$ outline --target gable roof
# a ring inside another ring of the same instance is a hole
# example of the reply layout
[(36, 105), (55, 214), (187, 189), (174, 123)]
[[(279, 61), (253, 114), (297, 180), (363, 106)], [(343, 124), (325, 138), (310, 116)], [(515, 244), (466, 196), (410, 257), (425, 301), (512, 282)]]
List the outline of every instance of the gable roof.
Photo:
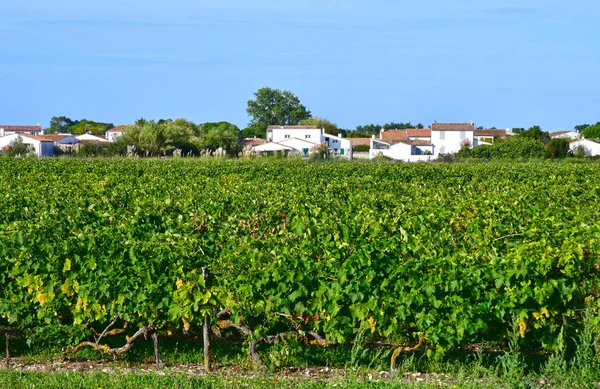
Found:
[(507, 136), (507, 134), (506, 130), (490, 129), (483, 129), (481, 130), (475, 130), (474, 133), (475, 136), (486, 136), (499, 137), (503, 137)]
[(351, 142), (352, 146), (362, 146), (367, 145), (365, 146), (370, 146), (370, 144), (371, 138), (345, 138)]
[(34, 135), (26, 134), (19, 134), (21, 137), (39, 141), (42, 142), (54, 142), (54, 140), (49, 139), (45, 136)]
[(420, 129), (413, 128), (409, 129), (402, 129), (382, 130), (380, 134), (381, 139), (385, 139), (392, 140), (394, 139), (399, 140), (408, 139), (411, 137), (431, 137), (431, 129)]
[(0, 129), (4, 129), (5, 131), (18, 132), (30, 132), (34, 131), (41, 132), (43, 128), (39, 125), (35, 126), (33, 126), (13, 125), (0, 125)]
[(474, 123), (433, 123), (431, 127), (432, 131), (471, 131), (476, 129)]
[(106, 131), (106, 133), (121, 132), (122, 132), (129, 126), (127, 125), (118, 125), (120, 126), (113, 127), (113, 128)]
[(257, 138), (245, 138), (239, 140), (239, 144), (244, 145), (249, 145), (254, 146), (261, 145), (266, 143), (266, 141), (265, 139)]
[(403, 140), (398, 139), (384, 140), (378, 139), (374, 139), (375, 142), (384, 143), (389, 145), (393, 145), (402, 144), (414, 146), (432, 146), (431, 141), (429, 140), (419, 140), (401, 139)]

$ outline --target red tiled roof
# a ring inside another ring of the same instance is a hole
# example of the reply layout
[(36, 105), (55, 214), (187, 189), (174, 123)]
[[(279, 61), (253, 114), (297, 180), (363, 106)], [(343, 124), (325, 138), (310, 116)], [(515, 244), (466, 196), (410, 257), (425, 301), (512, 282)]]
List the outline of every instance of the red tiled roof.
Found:
[(126, 129), (127, 125), (120, 125), (115, 127), (114, 127), (111, 129), (106, 131), (106, 133), (113, 132), (122, 132)]
[(0, 125), (0, 128), (6, 130), (4, 131), (19, 132), (29, 132), (36, 131), (40, 132), (42, 131), (42, 127), (38, 125), (36, 126), (32, 126), (12, 125)]
[(418, 129), (414, 128), (412, 129), (402, 129), (384, 130), (381, 134), (381, 138), (384, 140), (401, 140), (408, 139), (411, 137), (431, 137), (431, 129)]
[(433, 123), (431, 127), (432, 130), (439, 131), (466, 131), (475, 130), (475, 125), (472, 123)]
[(486, 136), (499, 137), (503, 137), (507, 136), (506, 130), (490, 129), (485, 129), (481, 130), (475, 130), (474, 133), (475, 136)]
[(370, 146), (370, 144), (371, 138), (345, 138), (350, 141), (353, 147), (356, 146), (362, 146), (367, 145), (365, 146)]

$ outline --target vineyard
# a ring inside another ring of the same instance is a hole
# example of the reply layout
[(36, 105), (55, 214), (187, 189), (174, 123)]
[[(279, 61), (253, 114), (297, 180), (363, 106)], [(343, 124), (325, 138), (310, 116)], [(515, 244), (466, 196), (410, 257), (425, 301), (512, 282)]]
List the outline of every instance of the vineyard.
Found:
[[(26, 338), (30, 342), (57, 344), (65, 348), (65, 357), (87, 346), (115, 356), (130, 350), (141, 336), (155, 339), (160, 364), (159, 337), (203, 333), (206, 340), (232, 333), (247, 342), (250, 357), (258, 364), (262, 361), (255, 345), (289, 337), (320, 346), (354, 341), (361, 332), (371, 341), (396, 350), (394, 357), (406, 349), (422, 348), (431, 359), (457, 348), (480, 342), (502, 343), (515, 321), (523, 345), (551, 349), (561, 329), (571, 335), (578, 331), (585, 307), (594, 305), (600, 291), (597, 281), (600, 264), (600, 165), (536, 164), (434, 164), (314, 163), (279, 161), (93, 160), (0, 160), (0, 329)], [(111, 349), (103, 340), (114, 335), (124, 335), (122, 345)]]

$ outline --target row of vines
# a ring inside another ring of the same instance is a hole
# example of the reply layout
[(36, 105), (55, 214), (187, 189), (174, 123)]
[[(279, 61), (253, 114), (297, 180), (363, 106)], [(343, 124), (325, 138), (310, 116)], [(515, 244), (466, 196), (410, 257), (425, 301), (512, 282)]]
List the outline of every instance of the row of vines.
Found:
[[(0, 328), (20, 332), (32, 342), (55, 342), (64, 346), (90, 346), (115, 355), (129, 350), (137, 337), (197, 333), (211, 326), (209, 337), (233, 328), (249, 340), (251, 354), (257, 359), (255, 343), (272, 341), (285, 334), (294, 334), (308, 341), (321, 344), (350, 342), (367, 325), (370, 340), (393, 345), (424, 346), (432, 356), (475, 342), (500, 342), (516, 319), (522, 340), (534, 347), (550, 347), (562, 327), (576, 332), (583, 309), (598, 298), (600, 238), (600, 165), (510, 164), (464, 165), (413, 165), (350, 163), (314, 164), (284, 161), (32, 160), (0, 160)], [(123, 332), (129, 335), (124, 346), (114, 350), (102, 344), (102, 337)]]

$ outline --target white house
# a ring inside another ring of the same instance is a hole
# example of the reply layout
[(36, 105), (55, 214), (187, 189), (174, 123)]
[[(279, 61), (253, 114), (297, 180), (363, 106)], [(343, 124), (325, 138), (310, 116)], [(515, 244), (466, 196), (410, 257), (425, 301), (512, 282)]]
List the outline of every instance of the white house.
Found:
[(258, 153), (284, 152), (285, 153), (300, 153), (306, 157), (316, 148), (323, 145), (326, 146), (330, 155), (352, 159), (352, 143), (347, 139), (338, 136), (327, 134), (324, 130), (314, 126), (269, 126), (267, 130), (267, 139), (268, 143), (261, 145), (252, 148), (253, 152)]
[(107, 130), (105, 135), (107, 140), (110, 142), (114, 142), (117, 138), (121, 136), (126, 128), (126, 126), (121, 125), (108, 130)]
[(557, 138), (561, 138), (575, 140), (580, 139), (581, 135), (579, 132), (575, 131), (557, 131), (559, 132), (554, 132), (549, 134), (551, 139)]
[(437, 159), (438, 154), (449, 154), (458, 152), (465, 145), (473, 146), (474, 142), (474, 136), (475, 126), (473, 122), (469, 123), (436, 123), (431, 124), (431, 143), (435, 146), (434, 155)]
[(26, 134), (33, 135), (43, 135), (44, 131), (39, 124), (35, 126), (10, 125), (0, 125), (0, 137), (3, 137), (7, 135), (17, 134), (26, 135)]
[(54, 155), (54, 149), (55, 145), (53, 140), (48, 139), (43, 136), (23, 134), (12, 133), (14, 134), (7, 135), (0, 138), (0, 149), (10, 146), (12, 142), (16, 141), (20, 137), (23, 143), (30, 146), (30, 150), (34, 152), (38, 157), (46, 157)]
[(382, 156), (406, 162), (413, 162), (428, 161), (432, 160), (435, 152), (435, 147), (429, 140), (413, 140), (409, 139), (401, 140), (396, 139), (388, 140), (376, 139), (372, 136), (369, 154), (369, 158), (374, 158), (378, 156)]
[(90, 134), (84, 134), (80, 135), (74, 137), (82, 142), (103, 143), (109, 141), (105, 138)]
[(582, 149), (585, 153), (586, 156), (596, 156), (600, 155), (600, 143), (595, 142), (587, 139), (581, 139), (570, 142), (570, 150), (575, 153), (578, 149)]
[(476, 130), (474, 123), (436, 123), (429, 129), (417, 129), (381, 130), (379, 139), (372, 138), (369, 157), (373, 158), (380, 155), (408, 162), (427, 161), (435, 159), (441, 154), (457, 153), (463, 146), (474, 147), (480, 145), (492, 145), (497, 138), (505, 137), (509, 134), (505, 130), (487, 129)]

